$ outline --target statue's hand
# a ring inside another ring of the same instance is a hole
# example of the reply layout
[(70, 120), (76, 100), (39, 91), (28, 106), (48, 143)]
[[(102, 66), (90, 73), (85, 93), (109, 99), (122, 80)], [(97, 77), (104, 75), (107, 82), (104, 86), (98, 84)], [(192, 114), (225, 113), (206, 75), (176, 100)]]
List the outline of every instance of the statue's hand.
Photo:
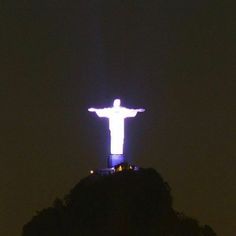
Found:
[(89, 108), (88, 111), (91, 112), (96, 112), (96, 109), (94, 108)]
[(142, 109), (137, 109), (138, 112), (144, 112), (146, 110), (144, 109), (140, 108)]

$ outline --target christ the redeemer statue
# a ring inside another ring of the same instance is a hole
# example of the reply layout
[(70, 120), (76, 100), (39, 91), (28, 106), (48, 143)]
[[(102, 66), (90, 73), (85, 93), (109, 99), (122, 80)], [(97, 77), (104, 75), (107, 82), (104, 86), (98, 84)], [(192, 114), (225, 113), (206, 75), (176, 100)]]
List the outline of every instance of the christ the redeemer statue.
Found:
[(110, 153), (116, 155), (118, 155), (123, 154), (124, 134), (124, 122), (125, 118), (134, 117), (135, 117), (138, 112), (143, 112), (146, 110), (142, 109), (132, 109), (120, 106), (121, 101), (119, 100), (121, 99), (115, 99), (113, 103), (113, 107), (104, 108), (100, 109), (90, 108), (87, 110), (90, 112), (96, 112), (96, 114), (100, 117), (104, 117), (109, 119), (110, 140)]

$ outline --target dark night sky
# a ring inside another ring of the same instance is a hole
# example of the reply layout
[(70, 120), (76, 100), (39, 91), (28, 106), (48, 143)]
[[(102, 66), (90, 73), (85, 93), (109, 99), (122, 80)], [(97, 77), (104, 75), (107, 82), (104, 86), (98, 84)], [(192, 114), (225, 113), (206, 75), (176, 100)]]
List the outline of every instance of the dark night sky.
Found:
[(36, 211), (49, 206), (57, 196), (61, 198), (81, 179), (86, 176), (91, 168), (105, 167), (108, 150), (108, 133), (106, 120), (100, 120), (86, 111), (90, 106), (101, 107), (110, 105), (113, 98), (120, 97), (125, 106), (146, 107), (146, 112), (127, 122), (125, 152), (130, 161), (144, 167), (154, 167), (171, 186), (175, 209), (197, 219), (203, 224), (210, 224), (219, 235), (235, 236), (236, 206), (236, 176), (235, 168), (236, 164), (235, 87), (236, 70), (234, 57), (236, 53), (235, 47), (236, 33), (233, 8), (227, 4), (216, 1), (212, 4), (208, 1), (175, 1), (113, 0), (64, 2), (55, 0), (30, 2), (26, 0), (7, 6), (3, 4), (0, 9), (1, 39), (0, 101), (1, 105), (0, 130), (0, 235), (9, 236), (20, 235), (21, 227), (32, 218)]

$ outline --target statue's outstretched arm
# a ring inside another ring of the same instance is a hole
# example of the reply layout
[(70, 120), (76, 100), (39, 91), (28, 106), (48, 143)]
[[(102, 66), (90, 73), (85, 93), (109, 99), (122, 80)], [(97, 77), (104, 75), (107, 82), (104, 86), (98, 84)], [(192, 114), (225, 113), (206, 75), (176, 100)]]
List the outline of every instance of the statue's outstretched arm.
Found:
[(140, 109), (136, 109), (137, 112), (145, 112), (145, 109), (141, 108)]
[(143, 112), (146, 110), (141, 108), (139, 109), (126, 109), (126, 114), (125, 112), (126, 116), (127, 117), (135, 117), (138, 112)]
[(99, 109), (93, 108), (89, 108), (88, 111), (91, 112), (96, 112), (96, 114), (100, 117), (108, 117), (108, 112), (107, 108)]
[(96, 112), (97, 109), (93, 108), (89, 108), (88, 111), (91, 112)]

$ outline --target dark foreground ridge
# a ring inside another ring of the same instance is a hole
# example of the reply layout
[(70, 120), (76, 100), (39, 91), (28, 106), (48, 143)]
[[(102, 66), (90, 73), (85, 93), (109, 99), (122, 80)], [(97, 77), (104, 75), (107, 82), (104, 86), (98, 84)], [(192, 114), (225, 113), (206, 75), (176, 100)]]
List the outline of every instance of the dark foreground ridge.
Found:
[(140, 169), (137, 171), (129, 170), (125, 170), (106, 175), (95, 173), (81, 180), (71, 191), (65, 198), (64, 201), (57, 199), (52, 206), (39, 212), (32, 220), (23, 227), (23, 236), (67, 236), (112, 235), (123, 236), (127, 235), (166, 236), (217, 236), (209, 225), (200, 226), (197, 220), (185, 216), (173, 210), (172, 205), (172, 199), (169, 186), (154, 169)]

